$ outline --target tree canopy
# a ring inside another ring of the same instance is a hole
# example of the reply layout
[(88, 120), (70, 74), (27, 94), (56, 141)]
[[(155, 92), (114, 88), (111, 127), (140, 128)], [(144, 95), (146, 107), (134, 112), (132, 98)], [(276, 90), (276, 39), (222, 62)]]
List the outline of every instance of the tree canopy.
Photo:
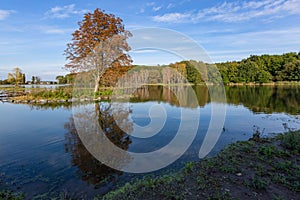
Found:
[(72, 42), (68, 43), (65, 52), (66, 57), (70, 62), (64, 66), (72, 72), (85, 72), (89, 71), (94, 77), (95, 85), (94, 92), (98, 91), (101, 78), (105, 71), (107, 69), (115, 65), (125, 66), (130, 65), (132, 61), (127, 53), (130, 49), (126, 39), (131, 37), (131, 33), (125, 30), (121, 19), (111, 14), (107, 14), (103, 11), (97, 8), (93, 13), (88, 13), (84, 15), (84, 19), (78, 23), (79, 27), (72, 35)]
[(221, 63), (217, 63), (217, 66), (222, 76), (224, 83), (235, 83), (242, 82), (240, 83), (254, 82), (263, 83), (273, 81), (300, 81), (300, 53), (290, 52), (292, 53), (286, 53), (282, 55), (260, 55), (262, 56), (253, 55), (248, 58), (241, 61), (237, 61)]

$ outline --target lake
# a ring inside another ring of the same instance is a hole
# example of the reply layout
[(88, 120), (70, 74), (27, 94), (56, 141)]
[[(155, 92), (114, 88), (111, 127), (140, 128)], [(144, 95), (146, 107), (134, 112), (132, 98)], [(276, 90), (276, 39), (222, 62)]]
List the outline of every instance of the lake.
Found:
[[(196, 161), (200, 160), (198, 155), (211, 119), (211, 108), (220, 104), (226, 107), (226, 113), (225, 122), (219, 139), (213, 149), (209, 152), (208, 156), (214, 156), (228, 144), (241, 140), (248, 140), (254, 132), (259, 131), (261, 135), (266, 137), (287, 131), (300, 129), (300, 86), (286, 86), (235, 86), (225, 87), (227, 103), (223, 103), (211, 101), (208, 89), (204, 86), (195, 86), (194, 90), (197, 97), (197, 106), (189, 107), (179, 103), (169, 87), (157, 86), (145, 86), (137, 90), (129, 102), (120, 101), (115, 108), (108, 102), (73, 104), (53, 104), (35, 105), (0, 103), (0, 189), (7, 189), (26, 192), (26, 199), (55, 197), (66, 194), (70, 197), (91, 199), (95, 194), (104, 194), (125, 183), (135, 178), (139, 178), (148, 173), (142, 174), (127, 173), (115, 170), (103, 164), (93, 157), (86, 148), (79, 133), (78, 118), (89, 120), (90, 115), (86, 113), (73, 113), (81, 108), (91, 109), (97, 113), (99, 122), (107, 137), (119, 148), (132, 152), (149, 152), (157, 150), (168, 144), (175, 136), (179, 127), (182, 109), (186, 109), (190, 113), (200, 113), (199, 124), (195, 138), (185, 153), (174, 163), (162, 169), (149, 174), (161, 174), (180, 169), (188, 161)], [(164, 113), (157, 114), (153, 111), (153, 119), (160, 121), (165, 117), (163, 126), (157, 134), (148, 138), (138, 138), (134, 136), (136, 132), (150, 123), (149, 110), (158, 106), (164, 109)], [(119, 123), (113, 119), (115, 115), (122, 116), (122, 128), (118, 127)]]

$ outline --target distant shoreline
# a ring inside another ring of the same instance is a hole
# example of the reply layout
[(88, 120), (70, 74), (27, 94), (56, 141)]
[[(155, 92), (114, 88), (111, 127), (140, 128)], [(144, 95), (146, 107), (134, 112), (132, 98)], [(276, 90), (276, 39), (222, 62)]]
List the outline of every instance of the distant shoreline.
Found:
[[(0, 102), (20, 103), (27, 104), (34, 104), (57, 103), (61, 103), (84, 102), (89, 102), (106, 101), (111, 99), (114, 89), (130, 89), (130, 87), (115, 88), (111, 87), (102, 87), (100, 91), (96, 95), (88, 94), (76, 98), (72, 97), (73, 89), (70, 84), (66, 85), (48, 85), (48, 87), (37, 87), (40, 85), (34, 85), (34, 87), (28, 87), (24, 88), (24, 85), (20, 87), (4, 85), (6, 86), (0, 85)], [(272, 87), (281, 86), (300, 86), (300, 82), (291, 82), (284, 81), (280, 82), (258, 83), (229, 83), (223, 86), (230, 87), (241, 87), (246, 86), (253, 87), (268, 86)], [(195, 85), (193, 84), (169, 84), (171, 85), (163, 84), (146, 84), (149, 86), (176, 87), (177, 86), (212, 86), (216, 84), (203, 82)], [(120, 95), (120, 99), (135, 97), (128, 95), (124, 96)]]
[(246, 83), (230, 83), (224, 85), (231, 86), (272, 86), (289, 85), (300, 85), (300, 82), (298, 81), (280, 81), (278, 82), (259, 83), (252, 82)]

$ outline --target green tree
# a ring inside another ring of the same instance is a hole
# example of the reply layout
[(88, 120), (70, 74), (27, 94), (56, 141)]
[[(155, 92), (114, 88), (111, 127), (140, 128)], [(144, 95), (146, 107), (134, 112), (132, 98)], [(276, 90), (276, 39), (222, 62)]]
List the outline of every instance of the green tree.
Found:
[(245, 61), (241, 63), (238, 69), (238, 74), (239, 82), (247, 82), (245, 83), (251, 82), (255, 82), (256, 80), (257, 73), (259, 68), (258, 69), (258, 65), (255, 62), (251, 61)]
[(56, 77), (56, 79), (58, 82), (58, 84), (66, 84), (67, 82), (67, 80), (64, 76), (60, 75)]
[(298, 60), (294, 60), (285, 64), (283, 69), (282, 72), (282, 76), (284, 80), (291, 81), (299, 81), (300, 79), (300, 61)]
[(75, 80), (75, 78), (77, 74), (75, 73), (71, 73), (66, 75), (65, 74), (66, 83), (69, 84), (73, 84)]
[(257, 74), (257, 76), (256, 81), (260, 83), (265, 83), (269, 82), (272, 78), (271, 74), (268, 72), (261, 69), (260, 69)]
[[(201, 76), (200, 72), (199, 70), (201, 69), (197, 69), (197, 66), (200, 67), (199, 64), (196, 64), (196, 61), (188, 61), (190, 62), (186, 62), (186, 66), (187, 80), (191, 83), (195, 84), (199, 84), (199, 83), (203, 82), (203, 80)], [(206, 65), (203, 63), (202, 63), (202, 64)]]

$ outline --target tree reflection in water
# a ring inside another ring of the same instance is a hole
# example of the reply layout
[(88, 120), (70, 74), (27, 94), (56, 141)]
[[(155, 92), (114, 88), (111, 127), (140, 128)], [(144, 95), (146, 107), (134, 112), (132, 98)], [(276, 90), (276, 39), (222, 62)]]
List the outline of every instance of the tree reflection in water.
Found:
[[(106, 184), (117, 178), (118, 176), (122, 175), (122, 172), (116, 170), (106, 166), (97, 160), (86, 148), (78, 134), (73, 117), (71, 117), (69, 121), (64, 126), (67, 131), (68, 131), (65, 135), (65, 151), (71, 154), (72, 158), (72, 165), (78, 167), (78, 172), (82, 178), (82, 180), (87, 182), (88, 184), (92, 184), (96, 188), (102, 184)], [(95, 103), (95, 112), (98, 117), (99, 126), (102, 128), (103, 132), (110, 141), (123, 150), (127, 150), (131, 141), (129, 136), (123, 131), (124, 127), (122, 127), (123, 130), (119, 128), (116, 121), (115, 121), (112, 113), (122, 115), (123, 122), (129, 132), (132, 128), (132, 122), (128, 121), (128, 116), (130, 112), (123, 109), (120, 106), (112, 108), (110, 103), (101, 104)], [(88, 119), (92, 117), (91, 113), (85, 112), (87, 113), (81, 113), (81, 118)], [(125, 161), (119, 160), (120, 164)], [(91, 137), (92, 141), (95, 138)], [(87, 135), (91, 135), (88, 132)]]
[[(225, 88), (227, 103), (237, 105), (241, 104), (256, 113), (257, 112), (271, 113), (276, 112), (284, 112), (289, 114), (298, 115), (300, 112), (300, 86), (298, 85), (258, 86), (226, 86)], [(188, 93), (183, 93), (186, 91), (185, 86), (144, 86), (137, 89), (134, 94), (134, 98), (130, 98), (132, 102), (137, 102), (156, 101), (167, 102), (173, 106), (178, 106), (185, 107), (185, 105), (190, 106), (190, 104), (185, 104), (179, 105), (175, 95), (172, 91), (181, 91), (177, 93), (180, 94), (184, 102), (190, 102), (189, 98)], [(199, 106), (202, 107), (211, 102), (209, 91), (207, 86), (203, 85), (197, 85), (192, 87), (193, 88), (197, 96)], [(216, 91), (217, 87), (209, 86), (209, 87), (215, 88), (210, 91)], [(217, 93), (221, 93), (219, 90)]]
[[(227, 103), (237, 105), (242, 104), (254, 112), (262, 112), (266, 113), (281, 112), (292, 114), (299, 114), (300, 110), (300, 86), (240, 86), (238, 87), (226, 87)], [(68, 132), (65, 136), (66, 140), (66, 151), (72, 154), (72, 164), (78, 167), (82, 179), (90, 184), (97, 186), (103, 182), (112, 180), (123, 173), (108, 167), (101, 163), (88, 152), (81, 139), (86, 139), (92, 144), (97, 141), (101, 141), (101, 134), (93, 135), (87, 131), (87, 138), (79, 137), (78, 133), (75, 127), (74, 118), (70, 118), (70, 121), (64, 125)], [(97, 121), (107, 138), (120, 148), (127, 151), (131, 142), (130, 137), (126, 134), (132, 131), (133, 125), (129, 118), (130, 110), (123, 109), (121, 105), (112, 107), (110, 103), (101, 103), (90, 106), (91, 109), (81, 112), (79, 118), (84, 125), (92, 121), (97, 117)], [(161, 86), (145, 86), (136, 90), (133, 96), (130, 100), (132, 102), (145, 102), (149, 101), (166, 102), (173, 106), (179, 106), (176, 98), (173, 92), (177, 89), (181, 89), (181, 87), (177, 87), (172, 88)], [(202, 107), (211, 102), (209, 92), (206, 86), (195, 86), (194, 89), (198, 99), (198, 106)], [(111, 161), (118, 163), (121, 166), (131, 161), (127, 154), (120, 159), (115, 158), (112, 151)], [(116, 121), (112, 115), (118, 115), (122, 121)], [(187, 99), (183, 102), (189, 102), (189, 95), (181, 94)], [(186, 105), (179, 105), (183, 107)], [(98, 149), (96, 151), (102, 151)]]

